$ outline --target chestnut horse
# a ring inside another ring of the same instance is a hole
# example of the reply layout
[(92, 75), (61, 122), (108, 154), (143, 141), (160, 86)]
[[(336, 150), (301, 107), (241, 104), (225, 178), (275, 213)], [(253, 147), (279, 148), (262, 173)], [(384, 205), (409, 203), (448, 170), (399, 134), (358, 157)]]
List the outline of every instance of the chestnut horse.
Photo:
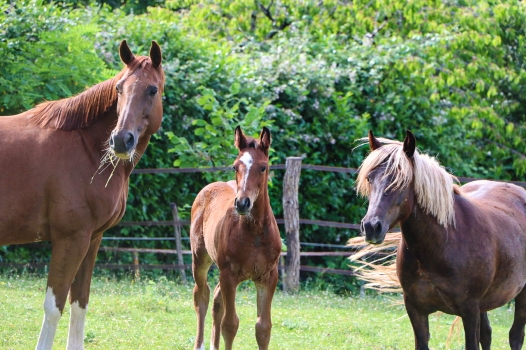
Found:
[(195, 342), (195, 349), (204, 349), (204, 323), (209, 303), (210, 289), (207, 283), (207, 273), (213, 262), (220, 270), (219, 282), (215, 289), (213, 299), (211, 349), (219, 349), (220, 331), (223, 336), (226, 349), (231, 349), (239, 324), (235, 308), (235, 298), (237, 286), (243, 281), (250, 279), (254, 281), (257, 291), (257, 310), (256, 337), (259, 349), (268, 349), (271, 332), (271, 304), (278, 280), (278, 262), (281, 250), (281, 242), (279, 230), (270, 205), (268, 193), (269, 149), (271, 141), (270, 131), (264, 127), (258, 140), (245, 136), (239, 126), (235, 129), (235, 144), (240, 153), (232, 166), (236, 173), (236, 181), (210, 183), (200, 191), (192, 206), (190, 235), (192, 254), (192, 269), (195, 282), (194, 293), (194, 304), (197, 317), (197, 334)]
[(526, 223), (526, 190), (513, 184), (489, 181), (474, 181), (460, 187), (454, 184), (454, 179), (434, 158), (418, 153), (414, 135), (408, 130), (403, 143), (384, 139), (376, 139), (370, 130), (368, 140), (372, 151), (362, 164), (357, 178), (357, 191), (369, 198), (368, 212), (362, 221), (362, 231), (368, 243), (381, 244), (388, 230), (400, 223), (402, 238), (398, 247), (396, 266), (397, 274), (403, 290), (405, 306), (413, 328), (416, 349), (428, 349), (429, 333), (428, 315), (436, 311), (460, 316), (463, 322), (465, 337), (465, 348), (469, 350), (479, 349), (479, 342), (483, 349), (490, 349), (491, 339), (491, 329), (486, 312), (501, 306), (515, 298), (515, 317), (509, 335), (511, 349), (520, 349), (523, 343), (526, 318)]
[(18, 115), (0, 117), (0, 228), (0, 245), (18, 244), (51, 240), (52, 250), (44, 307), (45, 315), (36, 349), (51, 349), (58, 322), (62, 314), (69, 291), (71, 307), (71, 314), (67, 349), (83, 349), (84, 326), (89, 296), (91, 277), (103, 232), (118, 223), (125, 211), (128, 188), (129, 175), (147, 147), (151, 135), (159, 129), (163, 114), (161, 95), (164, 87), (164, 73), (161, 66), (162, 57), (159, 45), (153, 41), (150, 50), (150, 57), (135, 57), (124, 40), (120, 45), (120, 57), (126, 67), (113, 78), (98, 84), (71, 98), (43, 103), (28, 111)]

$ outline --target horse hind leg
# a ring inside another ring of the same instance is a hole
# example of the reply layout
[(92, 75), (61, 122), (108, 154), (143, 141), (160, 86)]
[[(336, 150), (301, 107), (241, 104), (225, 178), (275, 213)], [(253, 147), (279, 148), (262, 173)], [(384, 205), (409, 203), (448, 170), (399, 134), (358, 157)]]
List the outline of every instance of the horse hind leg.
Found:
[(482, 312), (484, 313), (480, 313), (480, 322), (479, 339), (482, 350), (489, 350), (491, 347), (492, 331), (488, 317), (487, 312)]
[(255, 327), (256, 339), (260, 350), (267, 350), (270, 341), (272, 324), (271, 321), (271, 304), (278, 280), (278, 273), (277, 269), (272, 270), (266, 278), (256, 282), (257, 296), (257, 314), (258, 320)]
[(210, 289), (207, 282), (207, 274), (212, 262), (206, 251), (202, 250), (200, 253), (196, 252), (193, 253), (192, 266), (192, 270), (195, 283), (193, 294), (194, 306), (197, 318), (197, 332), (195, 342), (194, 349), (204, 350), (204, 326), (206, 314), (208, 309), (210, 294)]
[(524, 341), (525, 332), (524, 329), (526, 322), (526, 287), (515, 297), (515, 307), (514, 320), (511, 328), (509, 334), (509, 340), (510, 346), (512, 350), (516, 350), (521, 349)]
[(52, 349), (54, 339), (59, 320), (62, 314), (69, 290), (74, 276), (77, 271), (82, 260), (86, 254), (89, 246), (89, 236), (80, 234), (75, 236), (65, 239), (52, 242), (52, 252), (47, 285), (46, 296), (44, 304), (44, 318), (36, 349), (41, 350)]
[(92, 274), (99, 246), (102, 238), (102, 234), (98, 234), (91, 240), (89, 249), (80, 266), (76, 274), (70, 289), (70, 298), (71, 310), (67, 349), (70, 350), (84, 349), (84, 332), (85, 320), (89, 298), (90, 289)]
[(224, 307), (221, 290), (220, 284), (218, 283), (214, 291), (213, 306), (212, 311), (213, 321), (210, 350), (218, 350), (220, 345), (221, 329), (221, 325), (222, 319), (224, 315)]

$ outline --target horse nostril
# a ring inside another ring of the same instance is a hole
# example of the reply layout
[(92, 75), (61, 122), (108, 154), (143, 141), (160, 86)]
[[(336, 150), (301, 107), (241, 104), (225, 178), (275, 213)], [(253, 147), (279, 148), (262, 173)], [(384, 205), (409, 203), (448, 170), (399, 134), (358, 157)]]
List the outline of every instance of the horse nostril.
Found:
[(248, 209), (250, 206), (250, 200), (249, 198), (245, 198), (243, 201), (243, 207)]
[(377, 235), (381, 234), (382, 230), (382, 225), (380, 221), (377, 221), (373, 227), (373, 232)]
[(135, 146), (135, 142), (133, 133), (129, 132), (125, 135), (124, 140), (124, 142), (127, 150), (129, 151), (130, 150)]
[(109, 144), (112, 149), (113, 149), (115, 144), (114, 139), (114, 135), (112, 134), (109, 140)]
[(237, 207), (237, 202), (238, 202), (236, 197), (234, 200), (234, 207)]

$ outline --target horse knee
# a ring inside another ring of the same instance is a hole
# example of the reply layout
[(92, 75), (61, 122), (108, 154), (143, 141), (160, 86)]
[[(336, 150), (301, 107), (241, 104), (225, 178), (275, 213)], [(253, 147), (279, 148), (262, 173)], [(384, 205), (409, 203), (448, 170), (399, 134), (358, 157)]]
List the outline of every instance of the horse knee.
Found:
[(272, 327), (272, 323), (270, 322), (264, 322), (260, 320), (259, 319), (255, 326), (256, 332), (257, 333), (270, 333)]
[(259, 319), (255, 326), (256, 338), (258, 344), (267, 344), (270, 340), (270, 336), (272, 327), (272, 323), (270, 322), (263, 322)]
[(236, 315), (235, 317), (229, 319), (223, 318), (221, 325), (221, 332), (224, 336), (228, 336), (233, 337), (236, 335), (239, 325), (239, 319)]

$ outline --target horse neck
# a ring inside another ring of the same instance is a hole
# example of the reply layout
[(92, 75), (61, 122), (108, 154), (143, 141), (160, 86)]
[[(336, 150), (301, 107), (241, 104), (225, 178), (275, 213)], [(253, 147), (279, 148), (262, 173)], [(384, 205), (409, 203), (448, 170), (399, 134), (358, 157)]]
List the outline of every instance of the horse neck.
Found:
[(269, 195), (268, 194), (268, 184), (265, 180), (265, 184), (262, 188), (250, 212), (251, 214), (250, 216), (252, 220), (258, 224), (263, 225), (269, 218), (269, 213), (271, 212)]
[(426, 212), (417, 202), (415, 197), (415, 200), (411, 214), (404, 220), (400, 224), (402, 234), (406, 245), (410, 250), (427, 254), (431, 254), (434, 252), (438, 252), (442, 251), (444, 246), (447, 242), (449, 233), (450, 230), (439, 224), (436, 217)]

